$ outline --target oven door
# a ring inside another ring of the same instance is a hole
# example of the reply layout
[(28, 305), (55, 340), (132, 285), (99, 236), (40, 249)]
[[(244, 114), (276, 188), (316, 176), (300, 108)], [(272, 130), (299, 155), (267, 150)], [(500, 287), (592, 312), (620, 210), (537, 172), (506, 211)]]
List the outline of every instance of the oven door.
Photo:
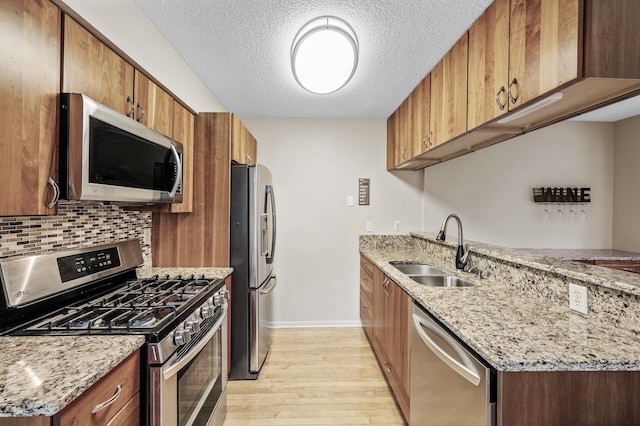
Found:
[(150, 424), (154, 426), (168, 425), (187, 426), (222, 425), (226, 414), (227, 354), (227, 333), (226, 324), (227, 306), (224, 305), (223, 315), (215, 322), (214, 326), (196, 341), (191, 340), (188, 352), (180, 356), (174, 355), (162, 366), (151, 366), (150, 371)]

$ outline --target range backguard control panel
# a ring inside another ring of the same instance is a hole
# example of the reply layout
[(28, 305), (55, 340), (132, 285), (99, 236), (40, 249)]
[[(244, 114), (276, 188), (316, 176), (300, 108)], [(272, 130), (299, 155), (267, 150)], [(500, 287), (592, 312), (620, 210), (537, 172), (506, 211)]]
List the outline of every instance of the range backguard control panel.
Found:
[(57, 259), (58, 266), (62, 282), (66, 282), (102, 271), (108, 270), (117, 267), (121, 264), (117, 248), (116, 247), (82, 254), (63, 257)]

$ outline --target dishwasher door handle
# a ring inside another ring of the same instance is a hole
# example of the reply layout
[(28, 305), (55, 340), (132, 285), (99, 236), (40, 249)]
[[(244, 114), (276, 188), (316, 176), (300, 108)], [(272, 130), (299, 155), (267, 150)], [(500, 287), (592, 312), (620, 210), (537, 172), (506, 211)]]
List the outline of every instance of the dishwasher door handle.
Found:
[[(449, 336), (443, 335), (441, 330), (433, 328), (437, 326), (419, 315), (412, 313), (414, 326), (420, 338), (431, 350), (438, 357), (453, 370), (472, 384), (478, 386), (481, 381), (481, 377), (475, 372), (454, 358), (444, 349), (437, 344), (429, 335), (427, 331), (428, 330), (442, 335), (440, 337), (448, 340), (452, 340)], [(452, 342), (453, 344), (457, 344), (456, 342)]]

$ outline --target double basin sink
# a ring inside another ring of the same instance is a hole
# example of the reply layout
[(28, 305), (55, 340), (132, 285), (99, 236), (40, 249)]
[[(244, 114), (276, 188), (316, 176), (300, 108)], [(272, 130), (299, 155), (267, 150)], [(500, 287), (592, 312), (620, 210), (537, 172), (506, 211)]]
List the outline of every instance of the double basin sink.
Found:
[(432, 265), (422, 263), (390, 262), (390, 264), (416, 282), (429, 287), (443, 287), (454, 288), (471, 287), (475, 285), (473, 283), (452, 275)]

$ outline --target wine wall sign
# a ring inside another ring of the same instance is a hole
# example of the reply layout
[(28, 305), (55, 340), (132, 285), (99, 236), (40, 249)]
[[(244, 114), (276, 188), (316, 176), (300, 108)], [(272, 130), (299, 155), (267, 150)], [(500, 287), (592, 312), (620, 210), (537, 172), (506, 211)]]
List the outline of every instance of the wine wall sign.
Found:
[(587, 187), (577, 188), (579, 187), (541, 187), (539, 188), (533, 188), (533, 192), (534, 202), (539, 203), (551, 203), (558, 204), (562, 203), (571, 204), (583, 204), (591, 202), (591, 188)]

